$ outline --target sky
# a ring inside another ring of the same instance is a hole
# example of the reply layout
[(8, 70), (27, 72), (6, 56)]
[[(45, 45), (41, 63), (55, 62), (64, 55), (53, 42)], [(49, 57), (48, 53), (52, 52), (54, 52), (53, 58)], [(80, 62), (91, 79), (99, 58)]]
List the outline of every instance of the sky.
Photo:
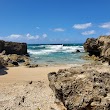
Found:
[(81, 43), (85, 42), (86, 39), (92, 37), (96, 38), (100, 36), (101, 35), (110, 35), (110, 0), (0, 0), (0, 39), (3, 40), (9, 41), (24, 42), (32, 44), (43, 44), (47, 43), (51, 44), (58, 43)]

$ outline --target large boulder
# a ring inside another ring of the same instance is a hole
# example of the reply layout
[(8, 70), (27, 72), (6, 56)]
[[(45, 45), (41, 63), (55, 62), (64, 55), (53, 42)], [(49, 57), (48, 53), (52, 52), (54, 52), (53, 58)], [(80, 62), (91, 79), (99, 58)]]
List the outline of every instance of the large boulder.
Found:
[(88, 51), (90, 56), (93, 55), (100, 56), (100, 52), (98, 48), (99, 48), (99, 45), (97, 43), (97, 39), (93, 38), (88, 38), (84, 44), (84, 48), (87, 53)]
[(87, 69), (83, 68), (85, 67), (73, 67), (73, 68), (61, 70), (58, 70), (60, 71), (56, 73), (56, 72), (49, 73), (48, 77), (50, 84), (49, 84), (54, 93), (57, 100), (57, 102), (62, 102), (63, 104), (67, 109), (68, 110), (110, 110), (110, 73), (106, 72), (98, 72), (97, 70)]
[(101, 59), (101, 57), (108, 60), (109, 62), (110, 60), (110, 36), (100, 36), (100, 37), (96, 39), (94, 38), (88, 38), (84, 44), (85, 45), (83, 45), (86, 52), (90, 52), (89, 53), (90, 56), (94, 55), (100, 57)]
[(0, 40), (0, 51), (1, 53), (4, 49), (5, 51), (5, 53), (8, 54), (13, 54), (22, 55), (27, 54), (27, 44), (25, 43), (9, 42), (7, 42)]

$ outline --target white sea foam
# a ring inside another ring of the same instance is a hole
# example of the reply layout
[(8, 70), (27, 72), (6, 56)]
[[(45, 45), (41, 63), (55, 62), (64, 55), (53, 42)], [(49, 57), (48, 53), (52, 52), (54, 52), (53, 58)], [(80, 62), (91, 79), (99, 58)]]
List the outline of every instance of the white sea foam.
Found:
[(67, 53), (70, 52), (68, 53), (72, 52), (76, 52), (76, 50), (81, 50), (79, 51), (84, 52), (83, 46), (64, 46), (63, 48), (63, 52)]
[(35, 50), (29, 50), (27, 51), (31, 54), (41, 55), (45, 55), (46, 53), (46, 55), (54, 52), (58, 52), (55, 50), (39, 50), (41, 51)]
[(41, 45), (39, 46), (34, 46), (34, 48), (39, 47), (45, 47), (43, 49), (37, 50), (28, 49), (28, 51), (30, 54), (43, 55), (47, 55), (52, 53), (59, 52), (67, 53), (76, 52), (77, 49), (81, 51), (82, 52), (84, 52), (83, 46), (70, 46), (56, 45)]
[(46, 45), (46, 48), (53, 49), (54, 49), (58, 50), (63, 48), (63, 45)]

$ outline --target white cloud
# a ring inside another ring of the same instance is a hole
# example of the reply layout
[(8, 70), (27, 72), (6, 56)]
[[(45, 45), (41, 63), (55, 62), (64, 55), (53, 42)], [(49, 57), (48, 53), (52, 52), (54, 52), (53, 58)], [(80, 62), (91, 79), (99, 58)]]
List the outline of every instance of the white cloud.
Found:
[(43, 34), (42, 37), (45, 38), (47, 37), (47, 34)]
[(38, 35), (32, 36), (32, 35), (28, 33), (29, 34), (24, 35), (14, 34), (12, 34), (6, 37), (3, 37), (9, 40), (15, 39), (18, 40), (20, 39), (23, 40), (21, 39), (25, 40), (23, 39), (30, 40), (34, 40), (39, 39), (40, 36)]
[(32, 40), (36, 40), (40, 38), (40, 36), (39, 35), (33, 36), (28, 33), (27, 36), (26, 34), (27, 39)]
[(5, 38), (13, 39), (17, 39), (22, 37), (22, 35), (16, 34), (12, 34), (8, 36)]
[(73, 27), (71, 28), (78, 29), (85, 29), (92, 26), (92, 23), (86, 23), (84, 24), (77, 24), (73, 25)]
[(109, 29), (110, 29), (110, 22), (106, 22), (108, 23), (104, 23), (98, 27)]
[(87, 31), (80, 33), (83, 35), (91, 35), (96, 33), (95, 30), (89, 30), (91, 31)]
[(56, 28), (52, 30), (56, 32), (62, 32), (66, 30), (62, 28)]
[(3, 36), (5, 37), (1, 36), (0, 35), (0, 39), (8, 41), (22, 42), (30, 42), (33, 41), (31, 42), (35, 41), (34, 42), (39, 40), (44, 39), (48, 36), (47, 35), (45, 32), (44, 34), (40, 36), (41, 35), (32, 35), (29, 33), (28, 33), (24, 35), (20, 34), (12, 34), (8, 36)]

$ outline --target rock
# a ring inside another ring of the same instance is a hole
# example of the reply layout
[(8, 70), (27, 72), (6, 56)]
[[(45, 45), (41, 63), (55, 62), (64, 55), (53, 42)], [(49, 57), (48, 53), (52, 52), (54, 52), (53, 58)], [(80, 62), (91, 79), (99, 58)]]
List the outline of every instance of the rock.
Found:
[(7, 62), (2, 58), (0, 58), (0, 68), (2, 68), (6, 66), (7, 64)]
[(11, 59), (10, 60), (16, 61), (21, 63), (29, 60), (29, 57), (28, 57), (24, 55), (11, 54), (7, 56)]
[(81, 51), (77, 49), (75, 52), (72, 52), (74, 55), (76, 51), (77, 54), (78, 53)]
[(58, 73), (54, 72), (48, 74), (49, 84), (50, 87), (53, 91), (57, 100), (59, 100), (59, 102), (62, 102), (65, 107), (68, 109), (66, 110), (104, 110), (109, 110), (110, 108), (110, 73), (108, 72), (99, 72), (95, 69), (91, 68), (91, 66), (83, 66), (81, 67), (75, 67), (57, 72)]
[(1, 53), (4, 49), (4, 41), (2, 40), (0, 40), (0, 51)]
[(1, 53), (4, 49), (7, 55), (8, 54), (12, 54), (23, 55), (27, 54), (27, 44), (25, 43), (9, 42), (7, 42), (0, 40), (0, 51)]
[(26, 67), (33, 68), (38, 67), (40, 65), (36, 64), (31, 64)]
[(0, 54), (1, 55), (5, 55), (6, 53), (6, 51), (4, 49)]
[(28, 57), (24, 55), (10, 54), (8, 55), (0, 55), (0, 58), (3, 59), (4, 63), (4, 66), (8, 67), (19, 66), (19, 64), (23, 64), (30, 61), (29, 57)]
[(14, 61), (12, 61), (12, 64), (15, 66), (19, 66), (18, 62)]
[(20, 59), (16, 60), (20, 63), (22, 63), (26, 61), (23, 59)]
[(88, 55), (84, 55), (86, 56), (82, 56), (83, 59), (88, 60), (100, 61), (102, 59), (100, 58), (99, 57), (94, 55), (90, 56)]
[(29, 62), (25, 62), (24, 65), (25, 66), (29, 66), (31, 64)]
[(2, 65), (6, 67), (8, 66), (11, 67), (15, 66), (19, 66), (18, 62), (19, 63), (21, 64), (22, 63), (29, 62), (30, 60), (28, 56), (30, 55), (27, 53), (27, 44), (25, 43), (11, 42), (7, 42), (0, 40), (0, 53), (1, 51), (0, 55), (0, 59), (4, 59), (2, 61)]
[(11, 63), (9, 63), (5, 66), (10, 67), (15, 67), (15, 65)]
[(84, 49), (87, 53), (88, 51), (90, 56), (95, 55), (96, 56), (100, 56), (100, 52), (98, 48), (98, 44), (96, 43), (97, 39), (93, 38), (88, 38), (84, 44), (83, 47), (84, 45)]
[(89, 52), (89, 56), (95, 55), (97, 58), (97, 56), (102, 59), (104, 59), (108, 62), (110, 62), (110, 36), (100, 36), (100, 37), (96, 39), (94, 38), (88, 38), (84, 44), (84, 48), (86, 52)]
[(2, 59), (0, 59), (0, 69), (4, 67)]
[(76, 51), (77, 53), (81, 51), (77, 49)]
[(30, 57), (29, 53), (28, 53), (26, 54), (25, 55), (25, 56)]

